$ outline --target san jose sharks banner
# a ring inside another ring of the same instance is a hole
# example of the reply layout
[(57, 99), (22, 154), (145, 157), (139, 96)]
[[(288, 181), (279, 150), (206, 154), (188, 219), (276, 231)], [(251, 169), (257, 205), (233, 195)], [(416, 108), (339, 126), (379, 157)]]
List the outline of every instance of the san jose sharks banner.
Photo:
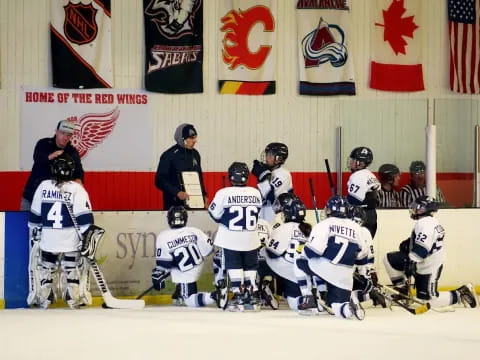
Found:
[(110, 0), (51, 0), (51, 22), (50, 26), (51, 40), (52, 75), (54, 87), (71, 89), (80, 88), (108, 88), (113, 87), (113, 73), (111, 43), (111, 25)]
[(333, 1), (329, 0), (297, 0), (296, 6), (297, 10), (296, 14), (298, 39), (299, 75), (300, 82), (299, 93), (303, 95), (355, 95), (355, 87), (353, 65), (349, 44), (351, 16), (350, 11), (350, 1), (346, 0)]
[(145, 35), (145, 49), (146, 53), (145, 72), (145, 89), (155, 92), (179, 94), (186, 93), (203, 93), (203, 87), (203, 0), (143, 0)]
[(375, 0), (374, 17), (372, 24), (372, 56), (370, 76), (370, 88), (387, 91), (408, 92), (424, 90), (424, 86), (422, 62), (422, 36), (423, 28), (421, 8), (423, 2), (416, 0)]
[(220, 21), (218, 26), (219, 30), (218, 73), (220, 94), (257, 95), (274, 94), (276, 85), (275, 80), (276, 54), (276, 17), (277, 7), (276, 0), (222, 0), (218, 2)]
[(116, 90), (107, 89), (85, 90), (67, 90), (26, 88), (21, 90), (20, 169), (29, 171), (33, 163), (33, 153), (36, 142), (41, 138), (54, 136), (57, 124), (60, 120), (69, 119), (75, 123), (75, 130), (71, 139), (71, 144), (76, 147), (82, 159), (83, 168), (87, 171), (152, 171), (153, 157), (153, 128), (150, 109), (150, 101), (148, 93), (131, 90)]

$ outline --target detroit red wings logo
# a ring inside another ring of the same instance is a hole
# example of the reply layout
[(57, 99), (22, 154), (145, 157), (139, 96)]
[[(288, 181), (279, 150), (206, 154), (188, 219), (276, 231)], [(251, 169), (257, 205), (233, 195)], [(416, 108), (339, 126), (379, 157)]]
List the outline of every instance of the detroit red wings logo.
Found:
[(274, 19), (269, 9), (264, 6), (254, 6), (244, 11), (240, 10), (239, 11), (231, 10), (225, 16), (221, 18), (223, 25), (220, 30), (225, 33), (223, 41), (223, 48), (222, 53), (224, 62), (229, 65), (229, 69), (232, 70), (241, 65), (253, 70), (258, 68), (263, 65), (271, 50), (271, 45), (262, 45), (257, 49), (251, 51), (249, 47), (248, 40), (251, 31), (254, 25), (262, 22), (265, 32), (273, 32), (275, 27)]
[(80, 45), (88, 43), (94, 40), (97, 36), (98, 28), (95, 18), (97, 11), (92, 4), (73, 4), (69, 2), (64, 8), (65, 14), (64, 29), (65, 37), (71, 42)]
[(115, 126), (120, 114), (119, 108), (116, 108), (109, 112), (101, 114), (86, 114), (80, 117), (77, 121), (75, 117), (70, 119), (76, 123), (76, 129), (71, 139), (71, 143), (78, 151), (81, 158), (85, 157), (88, 152), (103, 142), (109, 134), (111, 134)]

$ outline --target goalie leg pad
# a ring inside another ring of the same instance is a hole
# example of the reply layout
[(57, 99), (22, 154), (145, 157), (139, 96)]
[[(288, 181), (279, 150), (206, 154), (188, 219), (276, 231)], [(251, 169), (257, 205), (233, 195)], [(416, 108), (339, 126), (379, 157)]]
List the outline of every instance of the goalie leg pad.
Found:
[(79, 268), (80, 262), (80, 256), (79, 252), (69, 252), (65, 253), (61, 261), (61, 271), (60, 282), (61, 286), (62, 298), (67, 304), (70, 308), (75, 309), (79, 307), (80, 303), (80, 276), (81, 276)]
[(56, 294), (53, 285), (56, 276), (58, 265), (58, 254), (47, 252), (40, 250), (40, 260), (34, 271), (38, 272), (35, 276), (38, 280), (38, 286), (36, 290), (36, 295), (32, 297), (36, 300), (30, 304), (34, 305), (38, 305), (40, 308), (45, 309), (51, 304), (57, 301)]
[(27, 304), (30, 306), (38, 304), (38, 294), (40, 287), (40, 281), (38, 268), (40, 259), (40, 248), (38, 242), (32, 242), (32, 247), (29, 256), (29, 266), (28, 270), (29, 274), (29, 291), (27, 299)]

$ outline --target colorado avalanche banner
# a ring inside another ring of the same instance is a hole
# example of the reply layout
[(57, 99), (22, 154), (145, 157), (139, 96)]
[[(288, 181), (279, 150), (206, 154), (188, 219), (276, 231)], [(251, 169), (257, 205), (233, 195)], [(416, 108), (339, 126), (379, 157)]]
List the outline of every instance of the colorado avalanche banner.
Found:
[(58, 121), (68, 119), (76, 123), (76, 128), (71, 140), (72, 145), (76, 147), (82, 159), (82, 163), (86, 171), (101, 171), (105, 170), (128, 171), (151, 171), (153, 162), (153, 128), (150, 111), (150, 103), (148, 93), (142, 92), (125, 90), (121, 91), (105, 90), (74, 90), (64, 91), (53, 89), (27, 89), (21, 89), (20, 169), (25, 170), (30, 170), (33, 162), (32, 154), (36, 142), (42, 137), (53, 137)]
[(370, 88), (387, 91), (410, 92), (424, 90), (422, 59), (422, 33), (423, 29), (421, 9), (423, 2), (416, 0), (375, 0), (375, 10), (372, 33), (372, 52)]
[(113, 74), (111, 44), (111, 25), (110, 0), (51, 0), (51, 22), (50, 27), (51, 41), (52, 74), (54, 87), (71, 89), (80, 88), (108, 88), (113, 87)]
[(218, 2), (220, 19), (219, 30), (219, 46), (218, 61), (219, 93), (224, 94), (255, 95), (275, 94), (275, 56), (276, 26), (275, 22), (277, 9), (276, 0), (223, 0)]
[(353, 63), (348, 42), (350, 34), (350, 25), (351, 21), (348, 0), (297, 0), (297, 22), (298, 34), (300, 82), (299, 93), (303, 95), (355, 95), (355, 86), (353, 68)]
[(165, 93), (203, 93), (203, 87), (203, 0), (143, 0), (144, 10), (146, 64), (145, 73), (145, 88), (150, 91)]

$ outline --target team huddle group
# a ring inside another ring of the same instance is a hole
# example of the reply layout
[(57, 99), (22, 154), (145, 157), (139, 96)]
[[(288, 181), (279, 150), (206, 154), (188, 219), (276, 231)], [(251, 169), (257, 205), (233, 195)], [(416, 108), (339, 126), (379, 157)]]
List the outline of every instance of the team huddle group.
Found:
[[(306, 207), (294, 193), (290, 172), (283, 167), (288, 155), (288, 146), (278, 142), (266, 145), (262, 161), (254, 160), (251, 172), (257, 179), (257, 187), (246, 186), (251, 171), (245, 163), (233, 162), (228, 170), (229, 186), (219, 189), (207, 209), (211, 217), (219, 226), (214, 240), (199, 229), (187, 225), (188, 214), (184, 206), (172, 206), (167, 213), (169, 228), (158, 235), (156, 242), (156, 265), (151, 274), (154, 289), (161, 290), (169, 277), (180, 289), (179, 300), (189, 306), (196, 307), (214, 304), (225, 310), (237, 311), (258, 310), (264, 305), (278, 310), (278, 297), (283, 296), (291, 310), (304, 314), (327, 313), (342, 318), (364, 319), (363, 301), (372, 300), (375, 305), (386, 306), (390, 298), (380, 291), (375, 269), (373, 240), (377, 227), (376, 209), (380, 184), (374, 174), (367, 168), (374, 158), (368, 147), (357, 147), (351, 152), (349, 165), (352, 172), (348, 182), (348, 197), (333, 196), (327, 202), (320, 221), (313, 227), (305, 221)], [(44, 180), (36, 189), (30, 210), (29, 226), (32, 230), (32, 249), (30, 259), (30, 290), (27, 304), (45, 308), (56, 301), (55, 281), (57, 277), (62, 298), (72, 309), (91, 303), (88, 276), (88, 264), (84, 259), (84, 249), (93, 252), (87, 238), (81, 239), (79, 232), (86, 233), (93, 224), (93, 216), (88, 195), (82, 185), (74, 181), (75, 163), (68, 154), (62, 154), (52, 161), (52, 179)], [(410, 203), (410, 213), (415, 222), (411, 236), (400, 244), (399, 250), (387, 253), (384, 263), (391, 282), (400, 295), (408, 293), (408, 279), (415, 278), (416, 300), (438, 308), (455, 304), (477, 307), (477, 300), (472, 284), (467, 284), (455, 290), (439, 293), (436, 287), (443, 267), (445, 231), (433, 215), (438, 209), (438, 202), (426, 196), (420, 196)], [(213, 251), (215, 292), (199, 292), (196, 285), (208, 257)], [(276, 223), (278, 213), (283, 220)]]

